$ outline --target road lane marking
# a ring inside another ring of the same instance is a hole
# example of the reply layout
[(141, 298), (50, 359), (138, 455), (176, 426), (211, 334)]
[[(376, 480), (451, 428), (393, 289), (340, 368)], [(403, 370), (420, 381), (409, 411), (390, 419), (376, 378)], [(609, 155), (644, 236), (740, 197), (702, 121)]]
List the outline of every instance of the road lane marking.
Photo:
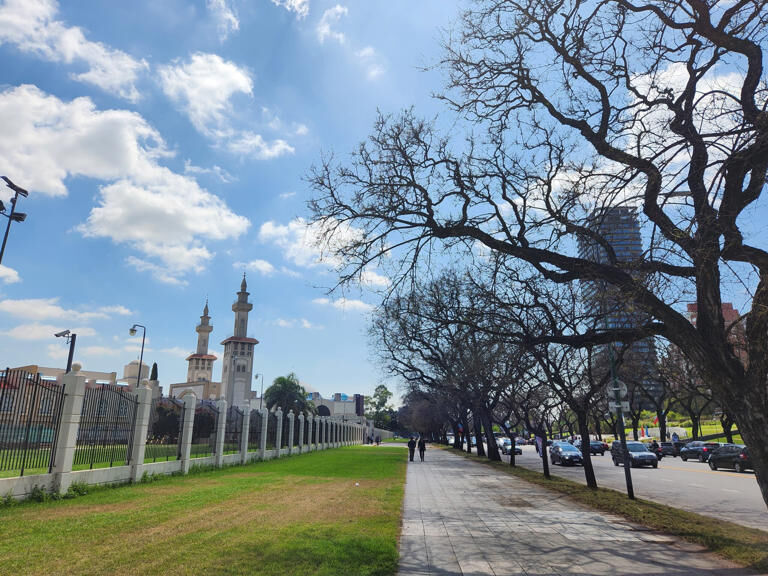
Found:
[(741, 491), (731, 489), (727, 489), (723, 488), (722, 490), (728, 492), (734, 493), (738, 493)]
[(666, 466), (666, 465), (659, 468), (665, 470), (672, 470), (708, 474), (715, 474), (721, 476), (727, 476), (739, 478), (754, 479), (754, 475), (726, 471), (724, 470), (718, 470), (714, 471), (708, 468), (702, 469), (684, 467)]

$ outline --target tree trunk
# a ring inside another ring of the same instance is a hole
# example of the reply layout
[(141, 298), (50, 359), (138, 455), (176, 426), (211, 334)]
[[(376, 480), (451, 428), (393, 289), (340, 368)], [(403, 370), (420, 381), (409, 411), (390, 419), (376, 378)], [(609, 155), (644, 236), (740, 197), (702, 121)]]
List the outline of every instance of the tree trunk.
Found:
[(734, 422), (729, 416), (727, 412), (724, 411), (720, 418), (721, 425), (727, 441), (729, 443), (733, 443), (733, 435), (732, 430)]
[(548, 438), (546, 430), (541, 429), (541, 433), (542, 441), (541, 452), (541, 456), (543, 460), (543, 471), (544, 475), (547, 479), (551, 478), (549, 468), (549, 464), (547, 456), (547, 438)]
[(471, 433), (467, 418), (465, 415), (462, 419), (463, 427), (462, 442), (466, 442), (466, 452), (470, 454), (472, 453), (471, 446)]
[[(768, 507), (768, 442), (765, 442), (765, 435), (768, 428), (768, 406), (765, 405), (768, 398), (752, 386), (740, 400), (744, 404), (731, 412), (739, 414), (738, 427), (743, 439), (749, 450), (757, 482), (762, 494), (764, 501)], [(734, 401), (739, 402), (738, 398)]]
[(483, 443), (483, 438), (482, 434), (480, 418), (475, 414), (473, 414), (473, 422), (474, 430), (476, 441), (476, 454), (479, 456), (486, 456), (485, 449)]
[(577, 413), (578, 426), (581, 437), (581, 449), (584, 469), (587, 486), (591, 489), (596, 490), (598, 486), (594, 470), (591, 459), (590, 446), (590, 439), (587, 414)]
[(488, 458), (492, 461), (501, 461), (501, 459), (493, 430), (491, 417), (486, 410), (481, 410), (481, 415), (483, 426), (486, 430), (487, 446), (487, 452)]
[(662, 410), (657, 411), (658, 422), (660, 441), (664, 441), (667, 439), (666, 434), (666, 428), (667, 430), (666, 421), (666, 411)]
[(699, 417), (695, 415), (691, 415), (692, 431), (692, 439), (696, 441), (699, 437)]

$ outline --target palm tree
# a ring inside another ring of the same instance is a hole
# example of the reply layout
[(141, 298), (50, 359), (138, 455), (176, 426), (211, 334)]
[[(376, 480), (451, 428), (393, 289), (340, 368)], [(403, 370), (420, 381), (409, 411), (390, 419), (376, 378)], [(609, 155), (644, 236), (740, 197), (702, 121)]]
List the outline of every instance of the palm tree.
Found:
[(280, 407), (286, 413), (292, 409), (297, 416), (300, 412), (309, 411), (314, 413), (314, 406), (312, 402), (307, 399), (307, 394), (304, 388), (300, 384), (298, 378), (295, 373), (291, 373), (286, 376), (281, 376), (275, 379), (272, 384), (264, 393), (264, 399), (269, 410), (273, 410), (273, 407)]

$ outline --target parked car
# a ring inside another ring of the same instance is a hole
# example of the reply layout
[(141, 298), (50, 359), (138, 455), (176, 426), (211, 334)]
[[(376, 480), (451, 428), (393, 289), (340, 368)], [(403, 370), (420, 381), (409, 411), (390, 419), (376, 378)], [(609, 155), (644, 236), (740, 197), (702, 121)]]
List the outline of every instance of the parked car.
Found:
[(557, 442), (552, 445), (550, 452), (550, 460), (552, 464), (569, 465), (583, 464), (581, 452), (574, 446), (566, 442)]
[(754, 469), (746, 446), (738, 444), (725, 444), (710, 454), (708, 462), (711, 469), (716, 470), (719, 468), (730, 468), (740, 473), (748, 469)]
[[(631, 467), (646, 466), (650, 466), (654, 468), (658, 468), (658, 460), (655, 454), (651, 453), (642, 442), (634, 441), (626, 443), (629, 455)], [(620, 441), (614, 441), (611, 447), (611, 454), (614, 465), (617, 466), (624, 463), (624, 451)]]
[(603, 442), (599, 441), (590, 441), (590, 454), (595, 455), (599, 453), (602, 457), (606, 450), (606, 446)]
[(509, 455), (513, 449), (516, 455), (522, 455), (522, 450), (519, 446), (511, 444), (512, 442), (509, 438), (505, 437), (503, 438), (497, 438), (497, 444), (501, 452), (505, 455)]
[(446, 438), (448, 445), (453, 445), (454, 443), (454, 438), (455, 438), (452, 434), (448, 434), (447, 436), (446, 434)]
[(666, 456), (671, 456), (675, 457), (679, 455), (679, 449), (684, 445), (683, 443), (665, 442), (661, 442), (660, 445), (662, 454)]
[(715, 442), (692, 441), (686, 444), (680, 451), (680, 456), (683, 461), (687, 461), (689, 459), (696, 459), (700, 462), (707, 462), (711, 453), (721, 447), (723, 443)]

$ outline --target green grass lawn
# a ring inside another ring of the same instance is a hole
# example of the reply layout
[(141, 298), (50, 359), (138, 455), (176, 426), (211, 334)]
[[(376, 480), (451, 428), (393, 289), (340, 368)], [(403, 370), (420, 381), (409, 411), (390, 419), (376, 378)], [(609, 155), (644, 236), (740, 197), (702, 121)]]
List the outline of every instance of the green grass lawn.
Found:
[(401, 448), (355, 446), (193, 474), (183, 477), (165, 477), (156, 482), (99, 490), (75, 499), (0, 507), (0, 574), (249, 574), (272, 575), (395, 575), (398, 561), (397, 544), (406, 465)]

